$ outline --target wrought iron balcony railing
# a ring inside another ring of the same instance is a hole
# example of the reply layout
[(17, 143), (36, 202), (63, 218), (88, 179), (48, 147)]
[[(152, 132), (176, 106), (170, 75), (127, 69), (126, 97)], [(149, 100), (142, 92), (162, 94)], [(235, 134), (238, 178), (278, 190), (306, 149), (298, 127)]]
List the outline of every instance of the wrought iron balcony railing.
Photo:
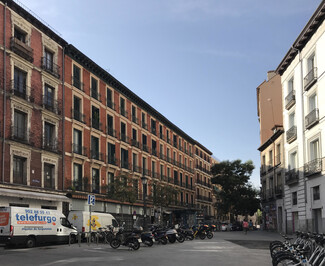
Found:
[(292, 126), (288, 131), (287, 129), (286, 136), (287, 142), (290, 143), (294, 141), (295, 139), (296, 141), (297, 135), (297, 128), (296, 126)]
[(48, 139), (47, 137), (43, 137), (43, 149), (46, 150), (56, 152), (58, 152), (58, 139), (56, 138)]
[(94, 159), (100, 161), (104, 161), (104, 158), (103, 153), (102, 153), (95, 149), (91, 149), (91, 159)]
[(285, 175), (285, 181), (287, 185), (289, 185), (297, 183), (299, 180), (299, 171), (296, 169), (292, 169), (288, 171), (287, 171)]
[(316, 108), (312, 110), (305, 118), (305, 125), (306, 129), (310, 129), (312, 127), (317, 123), (318, 123), (319, 119), (319, 112), (318, 108)]
[(72, 153), (78, 154), (83, 156), (87, 156), (87, 148), (84, 146), (77, 144), (73, 143), (72, 146)]
[(17, 82), (14, 80), (11, 81), (11, 86), (10, 93), (18, 97), (30, 102), (34, 102), (34, 98), (32, 94), (33, 90), (25, 84), (18, 82)]
[(142, 128), (146, 129), (147, 131), (148, 127), (147, 122), (146, 124), (143, 120), (142, 122)]
[(54, 113), (59, 115), (61, 114), (61, 110), (60, 106), (59, 101), (55, 100), (52, 98), (46, 95), (43, 95), (43, 107), (48, 110)]
[(304, 78), (304, 87), (305, 91), (309, 90), (312, 86), (317, 80), (317, 68), (315, 67), (313, 68), (309, 71), (309, 72)]
[(98, 121), (100, 120), (95, 118), (90, 118), (91, 126), (91, 127), (96, 129), (98, 130), (102, 130), (102, 123)]
[(131, 145), (135, 147), (140, 148), (140, 144), (139, 141), (135, 140), (136, 139), (131, 139)]
[(285, 98), (285, 107), (288, 111), (295, 103), (295, 92), (293, 89), (292, 92), (291, 90)]
[(132, 115), (132, 122), (133, 122), (137, 124), (139, 123), (139, 120), (136, 116)]
[(114, 110), (115, 110), (115, 103), (114, 103), (110, 100), (107, 98), (106, 101), (106, 105), (110, 108)]
[(304, 165), (304, 173), (306, 177), (316, 174), (321, 173), (322, 169), (322, 160), (320, 157), (309, 162)]
[(119, 164), (118, 163), (118, 162), (115, 156), (107, 156), (107, 160), (106, 160), (108, 164), (115, 165)]
[(45, 57), (42, 57), (42, 66), (41, 64), (42, 69), (46, 71), (51, 74), (57, 78), (60, 78), (60, 67), (51, 60)]
[(116, 137), (116, 130), (111, 127), (107, 127), (106, 129), (107, 135), (114, 137)]
[(101, 101), (101, 94), (99, 93), (97, 88), (93, 88), (89, 89), (91, 90), (91, 97), (99, 101)]
[(82, 83), (80, 79), (74, 76), (72, 76), (72, 85), (76, 88), (82, 91), (84, 91), (84, 84), (83, 81)]
[(125, 108), (120, 107), (120, 114), (125, 117), (128, 118), (128, 113), (125, 109)]
[(33, 62), (33, 50), (30, 46), (16, 38), (17, 37), (11, 37), (11, 50), (15, 52), (17, 54), (25, 59), (30, 62)]
[(71, 109), (72, 114), (72, 118), (80, 122), (85, 123), (85, 114), (81, 113), (80, 111), (75, 109)]

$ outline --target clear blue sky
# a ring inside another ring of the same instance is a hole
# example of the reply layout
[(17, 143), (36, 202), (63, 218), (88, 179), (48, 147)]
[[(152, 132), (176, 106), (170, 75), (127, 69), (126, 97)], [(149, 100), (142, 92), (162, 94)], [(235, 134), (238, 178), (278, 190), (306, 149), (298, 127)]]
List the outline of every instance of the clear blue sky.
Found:
[(251, 179), (255, 186), (259, 187), (259, 176), (260, 158), (257, 149), (260, 145), (256, 98), (256, 87), (265, 80), (267, 72), (276, 68), (319, 4), (321, 0), (147, 0), (19, 0), (60, 33), (62, 37), (80, 50), (180, 128), (210, 150), (220, 160), (253, 160), (256, 167)]

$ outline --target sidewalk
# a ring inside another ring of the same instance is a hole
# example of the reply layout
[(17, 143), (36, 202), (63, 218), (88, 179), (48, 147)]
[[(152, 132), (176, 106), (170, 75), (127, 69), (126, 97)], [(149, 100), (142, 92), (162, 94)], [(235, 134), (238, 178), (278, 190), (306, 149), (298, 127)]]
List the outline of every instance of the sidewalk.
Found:
[(215, 237), (224, 239), (225, 240), (262, 240), (266, 241), (283, 240), (283, 238), (279, 233), (275, 232), (264, 231), (260, 230), (255, 230), (257, 231), (248, 231), (246, 235), (243, 231), (230, 231), (225, 232), (217, 231), (219, 232), (214, 232), (215, 236)]

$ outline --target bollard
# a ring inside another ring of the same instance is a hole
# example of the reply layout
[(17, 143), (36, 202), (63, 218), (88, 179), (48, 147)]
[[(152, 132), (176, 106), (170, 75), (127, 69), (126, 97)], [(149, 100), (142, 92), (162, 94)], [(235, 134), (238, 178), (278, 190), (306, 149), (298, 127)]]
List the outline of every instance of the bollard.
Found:
[(70, 246), (71, 244), (71, 232), (69, 235), (68, 245)]
[(78, 242), (80, 248), (81, 246), (81, 234), (79, 231), (78, 236)]

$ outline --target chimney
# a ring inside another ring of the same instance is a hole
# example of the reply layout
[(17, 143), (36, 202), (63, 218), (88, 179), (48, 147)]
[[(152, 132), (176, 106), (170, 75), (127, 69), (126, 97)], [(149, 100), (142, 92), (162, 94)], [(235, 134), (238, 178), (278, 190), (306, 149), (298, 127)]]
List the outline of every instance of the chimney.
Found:
[(267, 81), (268, 81), (276, 75), (276, 72), (272, 70), (273, 71), (268, 71), (267, 74)]

